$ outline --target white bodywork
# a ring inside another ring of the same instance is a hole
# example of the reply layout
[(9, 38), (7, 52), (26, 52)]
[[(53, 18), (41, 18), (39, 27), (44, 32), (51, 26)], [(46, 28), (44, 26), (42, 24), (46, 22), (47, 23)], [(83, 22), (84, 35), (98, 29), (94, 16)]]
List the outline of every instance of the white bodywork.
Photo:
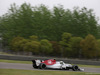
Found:
[(62, 61), (57, 61), (56, 64), (52, 65), (46, 65), (47, 68), (58, 69), (66, 69), (66, 67), (72, 67), (72, 65), (70, 64), (66, 64)]
[[(63, 61), (56, 61), (56, 63), (52, 65), (46, 65), (46, 68), (53, 69), (62, 69), (71, 68), (71, 70), (73, 65), (64, 63)], [(36, 61), (36, 65), (39, 66), (41, 63), (41, 61), (39, 60), (34, 60)], [(79, 68), (80, 71), (84, 71), (84, 69)], [(42, 59), (42, 61), (43, 61), (43, 60)], [(50, 63), (50, 62), (49, 61), (49, 63)]]
[[(50, 65), (46, 65), (46, 68), (59, 69), (63, 69), (61, 68), (66, 69), (66, 67), (72, 67), (72, 65), (70, 64), (66, 64), (62, 61), (56, 61), (56, 64)], [(40, 60), (34, 60), (36, 61), (36, 65), (39, 66), (41, 62)]]

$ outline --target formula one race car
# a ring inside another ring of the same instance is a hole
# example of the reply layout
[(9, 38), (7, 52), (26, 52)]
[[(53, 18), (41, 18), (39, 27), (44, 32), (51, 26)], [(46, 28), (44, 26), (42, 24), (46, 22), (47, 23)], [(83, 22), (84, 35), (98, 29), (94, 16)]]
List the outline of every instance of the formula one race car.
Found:
[(43, 61), (45, 60), (32, 60), (33, 64), (33, 66), (32, 64), (33, 68), (35, 68), (39, 69), (37, 68), (42, 69), (61, 69), (64, 70), (62, 69), (67, 70), (72, 69), (74, 71), (83, 71), (85, 70), (80, 68), (76, 65), (73, 65), (64, 63), (63, 61), (57, 61), (54, 59), (51, 59), (47, 60)]

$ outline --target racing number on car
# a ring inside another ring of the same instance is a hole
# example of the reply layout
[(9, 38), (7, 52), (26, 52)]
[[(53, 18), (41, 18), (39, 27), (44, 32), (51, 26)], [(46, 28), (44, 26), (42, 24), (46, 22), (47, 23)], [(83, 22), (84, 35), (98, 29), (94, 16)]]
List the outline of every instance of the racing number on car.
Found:
[(52, 61), (50, 60), (48, 60), (48, 64), (52, 64)]

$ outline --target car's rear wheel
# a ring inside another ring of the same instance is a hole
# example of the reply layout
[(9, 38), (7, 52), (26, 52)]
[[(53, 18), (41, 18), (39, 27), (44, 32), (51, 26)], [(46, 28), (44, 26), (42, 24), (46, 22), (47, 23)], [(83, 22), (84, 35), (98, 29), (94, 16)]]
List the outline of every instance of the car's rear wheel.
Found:
[(43, 63), (42, 62), (39, 66), (40, 69), (45, 69), (46, 67), (47, 66)]
[(72, 68), (73, 71), (78, 71), (79, 69), (77, 65), (73, 65)]

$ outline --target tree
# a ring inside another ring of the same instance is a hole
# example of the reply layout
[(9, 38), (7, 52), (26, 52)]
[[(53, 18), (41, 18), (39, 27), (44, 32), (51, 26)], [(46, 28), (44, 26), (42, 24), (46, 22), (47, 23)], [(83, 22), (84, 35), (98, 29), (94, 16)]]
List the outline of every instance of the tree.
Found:
[(68, 56), (69, 57), (70, 56), (71, 48), (71, 43), (70, 45), (72, 35), (69, 33), (66, 32), (62, 34), (62, 41), (59, 42), (62, 48), (62, 53), (61, 51), (62, 55), (63, 56)]
[(96, 38), (100, 39), (100, 23), (97, 27), (98, 31), (98, 37)]
[(71, 56), (71, 57), (76, 58), (81, 58), (82, 54), (81, 56), (82, 53), (80, 45), (81, 40), (84, 40), (80, 37), (72, 37), (71, 39), (71, 43), (70, 41), (72, 49)]
[(33, 35), (29, 37), (31, 39), (29, 40), (38, 41), (38, 36)]
[(26, 43), (25, 43), (23, 47), (24, 51), (31, 52), (33, 52), (33, 54), (39, 54), (40, 50), (39, 52), (40, 48), (40, 42), (36, 41), (30, 41)]
[(22, 37), (18, 37), (20, 36), (13, 38), (13, 39), (10, 45), (12, 51), (14, 51), (19, 52), (17, 51), (22, 52), (20, 51), (25, 52), (23, 51), (28, 52), (33, 52), (33, 54), (39, 54), (40, 46), (40, 42), (36, 41), (35, 42), (32, 37), (32, 40), (27, 39), (25, 39)]
[(25, 44), (26, 43), (29, 41), (27, 40), (22, 37), (18, 36), (18, 37), (13, 38), (10, 44), (10, 47), (12, 51), (21, 51), (19, 52), (24, 51), (23, 47)]
[(98, 46), (98, 54), (97, 58), (100, 58), (100, 39), (97, 40)]
[(63, 19), (62, 21), (65, 11), (62, 5), (57, 5), (59, 6), (55, 6), (53, 7), (52, 18), (52, 24), (51, 22), (52, 26), (52, 30), (53, 28), (52, 33), (53, 33), (52, 36), (56, 36), (53, 38), (57, 40), (55, 41), (61, 40), (61, 37), (59, 36), (61, 36), (63, 32), (62, 33), (63, 27)]
[[(51, 29), (51, 13), (47, 6), (46, 6), (42, 4), (41, 5), (33, 7), (33, 14), (34, 18), (33, 16), (34, 31), (34, 33), (33, 31), (34, 35), (36, 35), (41, 39), (49, 39), (50, 40), (52, 35), (51, 34), (52, 29), (51, 31), (52, 27)], [(49, 37), (48, 38), (48, 36), (49, 36)]]
[(52, 43), (52, 49), (53, 47), (52, 53), (49, 55), (56, 56), (60, 56), (61, 58), (61, 48), (60, 44), (56, 41), (50, 41), (51, 45)]
[(97, 37), (98, 31), (97, 32), (97, 27), (98, 23), (97, 25), (97, 20), (94, 14), (93, 15), (93, 10), (91, 9), (88, 10), (88, 9), (84, 7), (80, 9), (78, 8), (80, 7), (74, 7), (73, 14), (72, 15), (73, 19), (72, 17), (72, 22), (70, 26), (71, 28), (71, 34), (75, 35), (76, 36), (84, 37), (88, 35), (88, 34), (92, 34), (93, 36)]
[(40, 41), (41, 46), (41, 50), (43, 56), (45, 54), (50, 54), (51, 53), (53, 49), (52, 50), (52, 45), (48, 40), (44, 39)]
[(39, 41), (40, 40), (43, 39), (47, 39), (51, 41), (60, 41), (61, 39), (61, 35), (65, 32), (71, 33), (73, 36), (84, 37), (89, 34), (91, 34), (97, 38), (99, 35), (97, 27), (97, 20), (95, 15), (94, 14), (92, 9), (88, 9), (84, 7), (80, 9), (81, 8), (75, 7), (72, 12), (70, 9), (64, 9), (62, 5), (54, 6), (52, 10), (51, 10), (46, 6), (42, 4), (38, 6), (31, 6), (30, 4), (24, 3), (18, 7), (15, 3), (11, 5), (8, 12), (2, 16), (0, 18), (0, 33), (3, 40), (3, 45), (5, 46), (9, 46), (9, 44), (13, 38), (17, 36), (21, 36), (25, 38), (30, 38), (28, 37), (34, 35), (38, 36)]
[(1, 25), (1, 33), (4, 40), (3, 41), (8, 44), (12, 39), (13, 38), (17, 36), (21, 36), (26, 38), (30, 36), (31, 34), (32, 36), (32, 29), (33, 31), (32, 27), (33, 29), (32, 24), (32, 17), (31, 19), (32, 15), (32, 10), (30, 4), (27, 4), (25, 3), (20, 6), (21, 7), (16, 6), (16, 4), (12, 4), (9, 10), (9, 13), (8, 13), (2, 17), (0, 21)]
[(82, 53), (84, 58), (96, 58), (98, 54), (98, 44), (94, 36), (90, 34), (86, 36), (85, 39), (82, 40), (80, 44), (82, 48)]

